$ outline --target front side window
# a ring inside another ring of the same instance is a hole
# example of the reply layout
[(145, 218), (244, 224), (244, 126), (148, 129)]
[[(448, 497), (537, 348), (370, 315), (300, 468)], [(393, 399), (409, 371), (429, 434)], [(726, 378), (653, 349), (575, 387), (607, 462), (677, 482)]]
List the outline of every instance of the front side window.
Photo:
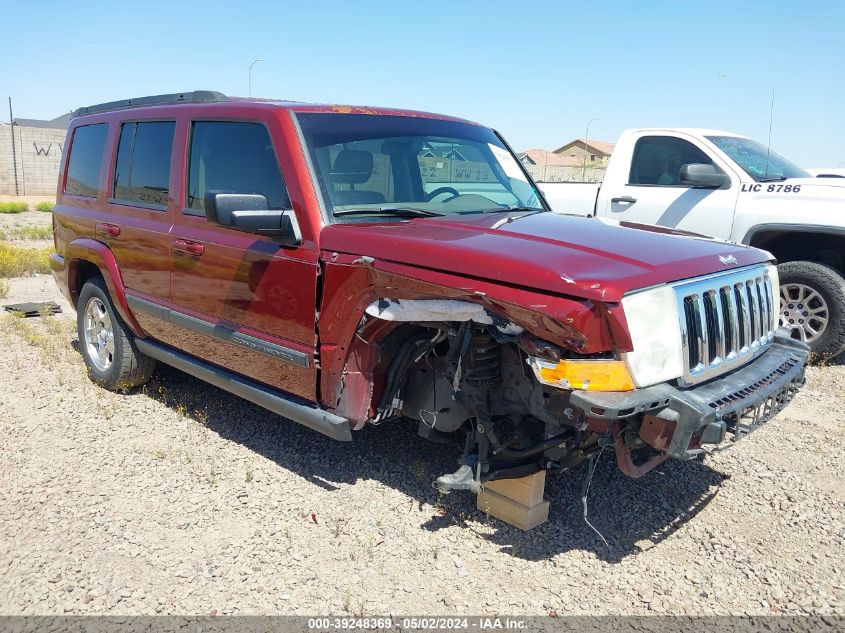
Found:
[(688, 141), (676, 137), (664, 136), (647, 136), (639, 139), (635, 146), (629, 178), (629, 185), (644, 185), (683, 186), (680, 180), (680, 170), (683, 165), (696, 163), (701, 164), (713, 164), (712, 160), (700, 149)]
[(77, 127), (74, 131), (71, 146), (71, 151), (68, 161), (65, 193), (89, 197), (96, 197), (99, 189), (99, 177), (107, 131), (107, 123)]
[(169, 189), (169, 178), (175, 122), (171, 121), (127, 122), (122, 126), (114, 175), (113, 192), (114, 199), (158, 207), (166, 207), (168, 203)]
[(518, 207), (543, 210), (538, 193), (524, 173), (518, 162), (492, 130), (472, 124), (430, 118), (337, 113), (301, 113), (297, 115), (326, 206), (334, 216), (393, 215), (398, 208), (432, 214), (452, 214), (500, 211)]
[(730, 136), (706, 136), (713, 143), (757, 182), (775, 181), (784, 180), (788, 178), (810, 178), (810, 174), (776, 152), (762, 144), (746, 138)]
[(199, 121), (193, 123), (190, 146), (187, 207), (204, 211), (204, 199), (207, 192), (260, 194), (266, 197), (270, 209), (288, 209), (291, 205), (268, 131), (263, 124), (245, 122)]

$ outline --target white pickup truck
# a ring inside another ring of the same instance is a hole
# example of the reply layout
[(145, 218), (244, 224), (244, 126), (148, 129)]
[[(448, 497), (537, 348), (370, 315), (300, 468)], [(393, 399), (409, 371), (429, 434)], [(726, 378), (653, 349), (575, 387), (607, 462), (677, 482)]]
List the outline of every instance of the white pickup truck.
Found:
[(630, 129), (621, 134), (601, 183), (539, 183), (552, 209), (561, 213), (593, 216), (610, 220), (661, 225), (765, 249), (773, 254), (780, 263), (781, 326), (790, 329), (793, 336), (810, 344), (814, 352), (823, 357), (832, 357), (845, 350), (845, 178), (813, 176), (762, 144), (736, 134), (710, 129)]

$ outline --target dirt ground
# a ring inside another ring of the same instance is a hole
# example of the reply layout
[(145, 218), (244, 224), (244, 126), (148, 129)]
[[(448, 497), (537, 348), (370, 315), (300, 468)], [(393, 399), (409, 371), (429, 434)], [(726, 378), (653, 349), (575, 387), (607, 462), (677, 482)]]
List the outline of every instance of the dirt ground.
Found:
[(52, 318), (0, 317), (0, 605), (0, 614), (209, 614), (462, 614), (845, 614), (845, 364), (809, 369), (807, 385), (786, 411), (735, 446), (692, 463), (669, 462), (637, 481), (620, 474), (609, 454), (601, 458), (590, 491), (589, 518), (607, 544), (584, 523), (580, 496), (586, 469), (549, 478), (546, 493), (552, 504), (549, 522), (526, 534), (478, 512), (469, 495), (438, 496), (430, 482), (457, 465), (454, 450), (422, 441), (410, 425), (388, 424), (359, 431), (351, 444), (336, 443), (172, 369), (161, 366), (149, 385), (120, 395), (104, 391), (89, 382), (75, 344), (75, 315), (47, 275), (11, 280), (10, 294), (0, 304), (52, 300), (62, 304), (63, 314)]

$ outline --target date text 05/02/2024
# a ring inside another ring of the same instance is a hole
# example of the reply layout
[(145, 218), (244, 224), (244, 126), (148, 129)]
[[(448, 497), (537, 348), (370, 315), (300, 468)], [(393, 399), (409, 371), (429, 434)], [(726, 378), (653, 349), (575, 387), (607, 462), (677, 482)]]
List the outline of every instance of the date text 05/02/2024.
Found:
[(409, 617), (393, 619), (388, 617), (380, 618), (309, 618), (307, 625), (309, 630), (385, 630), (396, 628), (407, 630), (522, 630), (527, 627), (527, 622), (523, 619), (514, 618), (486, 617), (471, 618), (463, 617)]

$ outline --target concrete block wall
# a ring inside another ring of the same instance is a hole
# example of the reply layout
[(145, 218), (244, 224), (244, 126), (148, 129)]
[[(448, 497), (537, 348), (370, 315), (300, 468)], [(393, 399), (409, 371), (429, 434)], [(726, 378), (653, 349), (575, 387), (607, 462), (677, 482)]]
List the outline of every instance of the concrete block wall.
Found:
[(526, 169), (532, 177), (539, 182), (598, 182), (602, 181), (606, 170), (602, 168), (596, 168), (588, 167), (585, 169), (581, 167), (560, 166), (550, 165), (525, 165)]
[(12, 133), (14, 138), (17, 168), (18, 195), (54, 195), (56, 191), (61, 157), (65, 141), (66, 131), (61, 129), (12, 126), (0, 126), (0, 195), (15, 195), (15, 174), (12, 147)]

